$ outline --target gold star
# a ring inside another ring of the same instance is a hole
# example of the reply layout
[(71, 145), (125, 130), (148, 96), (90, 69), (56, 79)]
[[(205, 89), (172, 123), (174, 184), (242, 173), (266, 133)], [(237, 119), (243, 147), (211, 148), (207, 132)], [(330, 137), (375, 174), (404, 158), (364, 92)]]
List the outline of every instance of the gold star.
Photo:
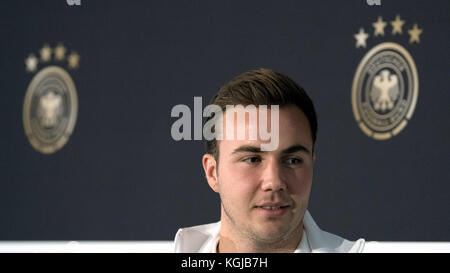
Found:
[(79, 67), (79, 62), (80, 58), (78, 54), (76, 52), (72, 52), (68, 57), (68, 64), (69, 68), (74, 69), (75, 69)]
[(384, 28), (386, 27), (387, 23), (384, 21), (383, 21), (381, 16), (379, 16), (377, 22), (376, 22), (372, 24), (375, 30), (374, 35), (374, 36), (378, 36), (379, 35), (384, 36)]
[(356, 48), (362, 47), (366, 47), (366, 40), (369, 36), (369, 34), (365, 33), (363, 28), (360, 28), (359, 33), (355, 34), (354, 37), (356, 40)]
[(41, 60), (44, 62), (46, 62), (50, 61), (51, 57), (52, 51), (48, 44), (45, 44), (43, 48), (40, 51), (41, 56)]
[(34, 54), (30, 54), (28, 58), (25, 61), (26, 67), (26, 71), (29, 72), (34, 72), (36, 69), (38, 63), (38, 59), (36, 58)]
[(415, 23), (412, 29), (408, 30), (409, 35), (410, 33), (410, 38), (409, 43), (411, 43), (415, 42), (420, 43), (420, 39), (419, 37), (423, 30), (418, 28), (417, 23)]
[(59, 43), (54, 50), (55, 52), (55, 57), (57, 61), (62, 61), (65, 57), (66, 52), (66, 48), (60, 43)]
[(395, 35), (397, 33), (402, 34), (402, 27), (405, 22), (405, 21), (400, 19), (400, 15), (396, 15), (396, 17), (394, 21), (391, 21), (392, 29), (393, 27), (392, 34), (393, 35)]

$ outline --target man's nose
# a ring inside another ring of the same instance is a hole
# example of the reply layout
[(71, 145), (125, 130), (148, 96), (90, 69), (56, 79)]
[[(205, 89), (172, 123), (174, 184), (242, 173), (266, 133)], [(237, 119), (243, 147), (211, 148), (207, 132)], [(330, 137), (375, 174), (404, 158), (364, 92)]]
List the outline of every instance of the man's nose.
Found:
[(262, 178), (262, 182), (261, 186), (263, 191), (275, 191), (286, 190), (286, 185), (281, 173), (282, 169), (279, 162), (277, 160), (273, 159), (272, 159), (266, 161), (265, 169), (264, 167)]

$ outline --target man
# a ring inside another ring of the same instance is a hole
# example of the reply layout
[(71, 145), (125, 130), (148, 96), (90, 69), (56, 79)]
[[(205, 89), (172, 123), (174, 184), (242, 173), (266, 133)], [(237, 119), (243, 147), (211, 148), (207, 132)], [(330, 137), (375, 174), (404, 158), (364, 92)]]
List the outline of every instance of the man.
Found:
[[(223, 127), (214, 128), (224, 132), (232, 126), (237, 130), (245, 130), (245, 139), (226, 137), (220, 140), (214, 139), (206, 141), (206, 153), (203, 157), (202, 163), (209, 186), (221, 196), (221, 222), (179, 229), (175, 237), (175, 252), (206, 252), (210, 253), (233, 252), (361, 252), (365, 242), (362, 238), (354, 243), (319, 229), (307, 209), (313, 177), (314, 157), (314, 146), (317, 130), (317, 119), (312, 101), (301, 87), (285, 75), (266, 69), (256, 69), (242, 74), (223, 86), (213, 98), (210, 104), (217, 105), (224, 111), (224, 115), (229, 114), (226, 105), (253, 105), (260, 109), (267, 105), (267, 128), (278, 128), (278, 146), (270, 150), (263, 150), (261, 144), (268, 142), (259, 135), (255, 140), (250, 138), (250, 130), (260, 128), (261, 123), (251, 125), (249, 116), (234, 123), (223, 122)], [(276, 125), (270, 117), (276, 114), (279, 116)], [(257, 120), (265, 120), (259, 111)], [(278, 112), (270, 111), (278, 106)]]

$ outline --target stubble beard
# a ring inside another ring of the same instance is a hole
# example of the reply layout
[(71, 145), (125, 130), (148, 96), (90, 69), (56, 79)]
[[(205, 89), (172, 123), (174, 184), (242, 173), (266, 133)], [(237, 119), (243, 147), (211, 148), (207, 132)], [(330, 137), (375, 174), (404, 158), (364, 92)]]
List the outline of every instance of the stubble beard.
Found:
[(221, 198), (221, 205), (232, 230), (233, 233), (236, 234), (239, 239), (249, 245), (254, 249), (258, 249), (262, 252), (265, 251), (270, 252), (276, 249), (280, 249), (285, 248), (288, 243), (293, 240), (302, 235), (300, 233), (302, 229), (302, 219), (293, 219), (288, 223), (285, 224), (286, 228), (282, 227), (277, 234), (272, 234), (271, 236), (263, 235), (254, 228), (251, 224), (241, 223), (237, 222), (236, 220), (229, 211)]

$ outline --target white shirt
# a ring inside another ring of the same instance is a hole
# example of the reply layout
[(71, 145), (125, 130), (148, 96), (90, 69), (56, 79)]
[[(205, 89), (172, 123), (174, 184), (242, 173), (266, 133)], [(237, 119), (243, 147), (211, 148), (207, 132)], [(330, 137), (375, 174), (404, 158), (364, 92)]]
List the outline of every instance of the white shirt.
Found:
[[(347, 240), (335, 235), (321, 230), (317, 225), (308, 211), (306, 211), (303, 221), (304, 230), (303, 231), (302, 239), (294, 253), (326, 252), (362, 252), (365, 243), (365, 239), (360, 239), (354, 242)], [(174, 244), (176, 253), (216, 253), (217, 245), (220, 239), (219, 235), (221, 222), (220, 222), (179, 229), (175, 237)]]

